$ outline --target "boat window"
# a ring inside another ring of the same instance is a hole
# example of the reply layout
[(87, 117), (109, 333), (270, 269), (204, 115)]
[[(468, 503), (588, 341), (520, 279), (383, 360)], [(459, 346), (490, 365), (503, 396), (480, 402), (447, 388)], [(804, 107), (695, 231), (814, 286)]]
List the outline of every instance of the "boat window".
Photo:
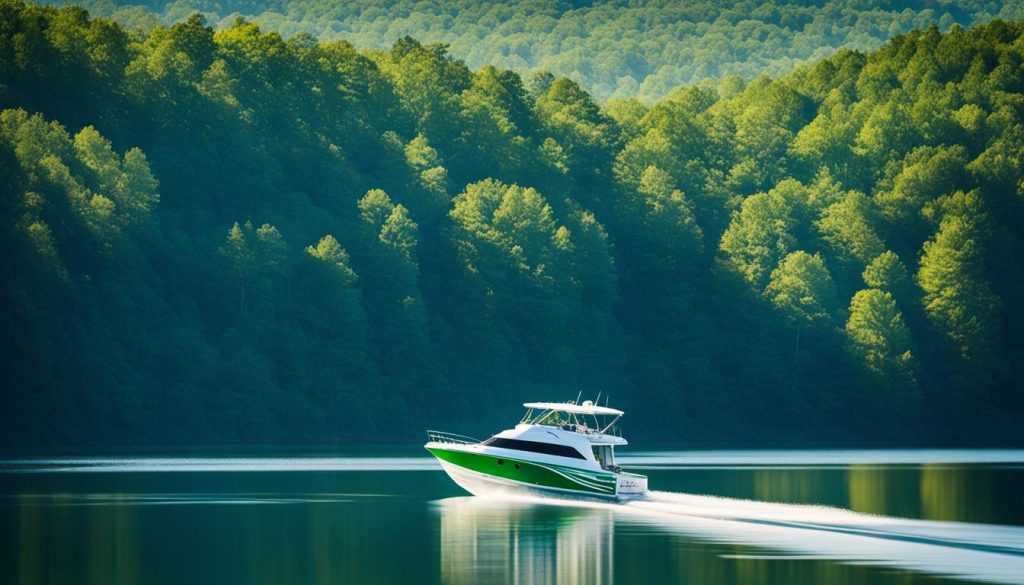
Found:
[(533, 424), (545, 425), (558, 427), (569, 422), (568, 417), (563, 415), (560, 411), (550, 410), (543, 413), (533, 421)]
[(481, 444), (503, 448), (579, 459), (585, 459), (585, 457), (576, 450), (570, 446), (515, 439), (492, 437)]

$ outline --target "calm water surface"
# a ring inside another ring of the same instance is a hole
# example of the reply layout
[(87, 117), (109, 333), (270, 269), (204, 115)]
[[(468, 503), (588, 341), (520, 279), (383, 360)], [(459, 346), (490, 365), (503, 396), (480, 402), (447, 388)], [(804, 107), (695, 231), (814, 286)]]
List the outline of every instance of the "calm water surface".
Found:
[(557, 500), (494, 500), (466, 496), (431, 460), (414, 451), (397, 455), (224, 457), (94, 457), (0, 460), (0, 572), (0, 583), (107, 584), (132, 583), (416, 584), (509, 583), (608, 584), (669, 583), (888, 584), (981, 582), (1024, 583), (1024, 450), (905, 450), (901, 451), (673, 451), (635, 453), (621, 459), (624, 467), (648, 475), (653, 492), (647, 499), (623, 504)]

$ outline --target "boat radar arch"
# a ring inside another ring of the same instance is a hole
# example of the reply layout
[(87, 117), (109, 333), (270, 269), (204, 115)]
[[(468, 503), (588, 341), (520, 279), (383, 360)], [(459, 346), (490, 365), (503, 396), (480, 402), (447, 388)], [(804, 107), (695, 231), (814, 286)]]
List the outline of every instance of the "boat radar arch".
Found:
[(588, 400), (581, 404), (567, 403), (543, 402), (534, 402), (524, 403), (523, 406), (529, 409), (551, 410), (575, 414), (587, 415), (610, 416), (621, 416), (625, 413), (620, 410), (595, 405)]

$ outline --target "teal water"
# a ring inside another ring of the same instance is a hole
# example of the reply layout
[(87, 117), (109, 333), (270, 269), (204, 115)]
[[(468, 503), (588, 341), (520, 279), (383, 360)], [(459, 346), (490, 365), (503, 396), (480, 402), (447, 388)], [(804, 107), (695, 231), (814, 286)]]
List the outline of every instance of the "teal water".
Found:
[(625, 504), (540, 499), (500, 500), (468, 497), (431, 460), (415, 451), (392, 454), (165, 457), (79, 457), (0, 460), (0, 572), (0, 583), (104, 584), (141, 583), (409, 584), (516, 583), (600, 584), (669, 583), (1024, 583), (1024, 450), (907, 450), (899, 451), (669, 451), (637, 453), (621, 458), (625, 468), (650, 476), (651, 496)]

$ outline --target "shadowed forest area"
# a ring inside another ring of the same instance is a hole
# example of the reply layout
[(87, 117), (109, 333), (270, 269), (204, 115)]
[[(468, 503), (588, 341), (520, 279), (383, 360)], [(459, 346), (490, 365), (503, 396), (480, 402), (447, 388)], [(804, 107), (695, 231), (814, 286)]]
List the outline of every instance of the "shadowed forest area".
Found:
[(386, 50), (356, 50), (349, 42), (296, 34), (286, 39), (242, 18), (216, 31), (200, 16), (131, 30), (75, 6), (58, 8), (0, 0), (0, 369), (0, 447), (96, 444), (233, 442), (416, 441), (427, 426), (481, 435), (517, 417), (522, 400), (604, 395), (625, 411), (631, 440), (756, 446), (782, 442), (1011, 443), (1022, 440), (1024, 334), (1024, 23), (1013, 21), (913, 30), (867, 53), (844, 49), (777, 77), (726, 76), (671, 90), (651, 105), (634, 98), (598, 102), (577, 81), (543, 72), (526, 77), (495, 66), (468, 67), (443, 45), (402, 37)]

